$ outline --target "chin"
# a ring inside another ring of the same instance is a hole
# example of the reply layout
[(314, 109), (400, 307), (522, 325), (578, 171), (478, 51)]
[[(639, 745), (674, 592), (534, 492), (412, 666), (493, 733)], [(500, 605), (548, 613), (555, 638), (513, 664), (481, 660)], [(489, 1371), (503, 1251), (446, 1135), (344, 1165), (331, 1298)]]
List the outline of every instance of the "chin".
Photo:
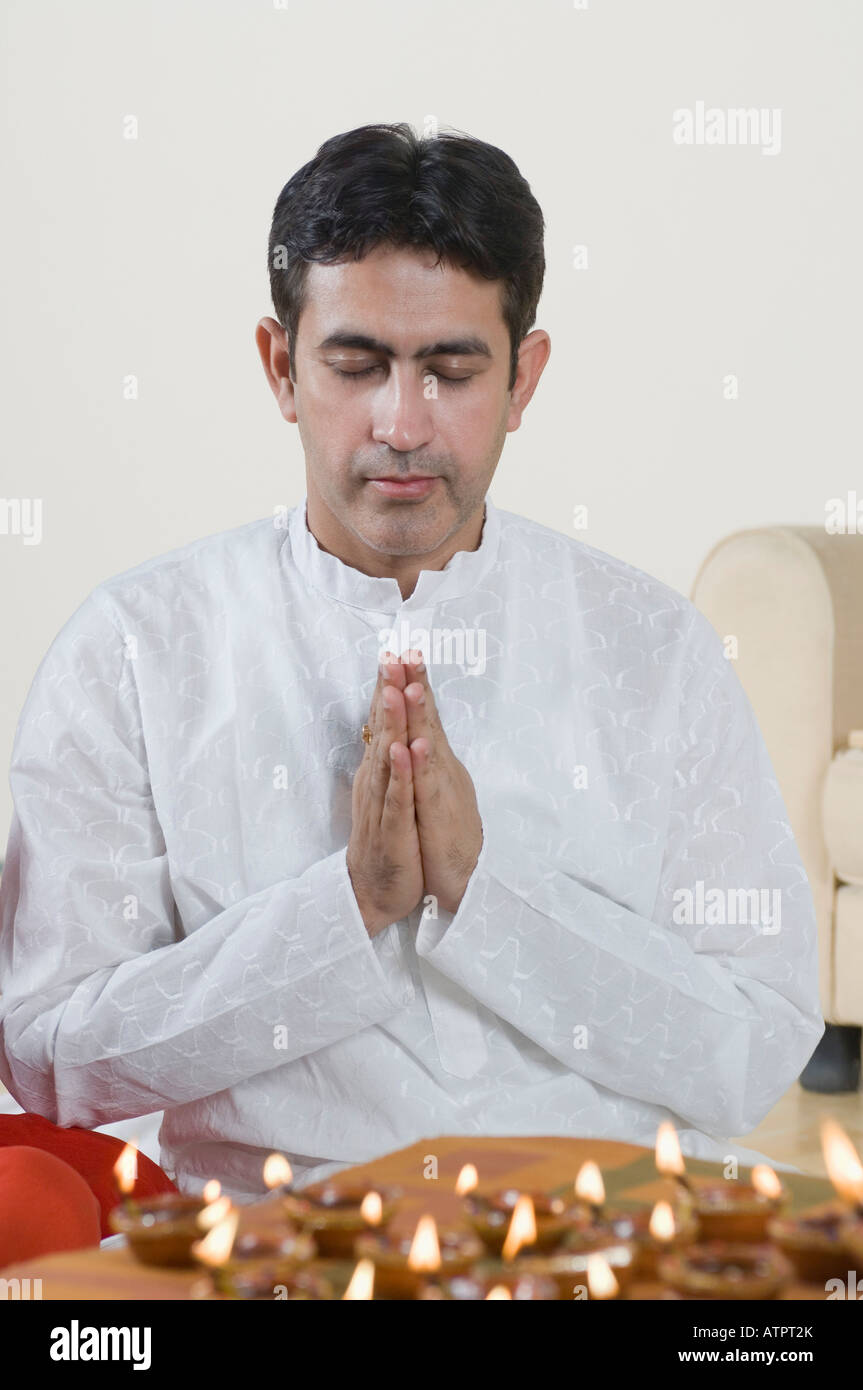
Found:
[(454, 519), (443, 515), (440, 508), (426, 513), (421, 504), (413, 506), (407, 503), (399, 503), (389, 515), (363, 513), (357, 520), (354, 530), (370, 548), (395, 555), (421, 554), (432, 551), (443, 543), (454, 527)]
[(439, 524), (413, 527), (385, 525), (363, 527), (359, 532), (360, 537), (368, 547), (385, 555), (400, 556), (413, 556), (431, 553), (443, 543), (449, 533), (447, 528)]

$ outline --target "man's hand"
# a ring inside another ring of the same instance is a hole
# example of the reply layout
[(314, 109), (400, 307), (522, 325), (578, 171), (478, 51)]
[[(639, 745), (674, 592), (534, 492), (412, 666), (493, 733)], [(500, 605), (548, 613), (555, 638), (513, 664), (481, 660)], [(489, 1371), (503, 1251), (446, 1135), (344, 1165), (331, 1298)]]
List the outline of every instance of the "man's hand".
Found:
[(371, 937), (414, 910), (423, 895), (423, 865), (414, 810), (411, 756), (408, 750), (405, 704), (401, 692), (386, 684), (380, 665), (368, 722), (373, 735), (354, 778), (352, 793), (352, 826), (346, 862), (359, 909)]
[(456, 757), (442, 728), (421, 652), (407, 652), (400, 662), (385, 667), (389, 681), (402, 696), (412, 768), (413, 796), (423, 869), (425, 893), (435, 895), (441, 908), (452, 913), (456, 912), (477, 862), (483, 841), (483, 829), (473, 782), (466, 768)]

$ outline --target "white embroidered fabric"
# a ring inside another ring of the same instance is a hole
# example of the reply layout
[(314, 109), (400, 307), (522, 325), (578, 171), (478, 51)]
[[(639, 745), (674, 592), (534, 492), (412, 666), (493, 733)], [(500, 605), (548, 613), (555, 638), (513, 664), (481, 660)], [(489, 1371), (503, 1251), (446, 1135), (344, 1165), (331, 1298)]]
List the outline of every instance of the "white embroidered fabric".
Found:
[[(320, 548), (306, 526), (305, 499), (278, 524), (266, 517), (151, 560), (97, 586), (60, 631), (36, 673), (18, 725), (9, 773), (15, 808), (0, 891), (0, 1076), (20, 1105), (60, 1124), (94, 1127), (163, 1109), (161, 1163), (186, 1191), (214, 1176), (240, 1202), (261, 1195), (263, 1159), (275, 1149), (288, 1155), (300, 1185), (423, 1138), (445, 1133), (601, 1137), (653, 1145), (660, 1120), (675, 1122), (685, 1154), (750, 1163), (766, 1157), (727, 1141), (756, 1127), (804, 1067), (824, 1030), (818, 999), (816, 929), (811, 895), (762, 735), (718, 635), (688, 599), (625, 562), (495, 506), (489, 497), (479, 549), (457, 552), (442, 571), (424, 571), (404, 602), (395, 579), (366, 576)], [(426, 903), (370, 940), (346, 868), (352, 788), (381, 651), (422, 647), (443, 728), (475, 784), (485, 837), (479, 861), (455, 916)]]

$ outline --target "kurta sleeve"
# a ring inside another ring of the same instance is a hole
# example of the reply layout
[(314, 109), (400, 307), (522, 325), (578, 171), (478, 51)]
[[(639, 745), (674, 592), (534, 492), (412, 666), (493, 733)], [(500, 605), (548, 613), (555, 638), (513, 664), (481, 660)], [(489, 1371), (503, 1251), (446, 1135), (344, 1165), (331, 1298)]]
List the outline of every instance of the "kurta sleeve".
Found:
[(811, 893), (765, 744), (748, 699), (714, 629), (695, 607), (677, 679), (668, 686), (679, 712), (670, 746), (664, 847), (653, 910), (642, 916), (486, 826), (479, 860), (456, 913), (420, 925), (417, 953), (566, 1066), (617, 1093), (663, 1107), (716, 1138), (744, 1135), (758, 1124), (802, 1070), (825, 1029), (819, 1006), (816, 924)]
[(14, 809), (0, 891), (0, 1077), (20, 1105), (61, 1125), (93, 1127), (202, 1098), (327, 1046), (395, 1014), (413, 998), (413, 986), (380, 937), (369, 938), (354, 895), (343, 847), (291, 878), (244, 898), (185, 935), (175, 916), (168, 855), (151, 791), (134, 671), (108, 600), (95, 589), (60, 632), (38, 670), (17, 727), (9, 773)]

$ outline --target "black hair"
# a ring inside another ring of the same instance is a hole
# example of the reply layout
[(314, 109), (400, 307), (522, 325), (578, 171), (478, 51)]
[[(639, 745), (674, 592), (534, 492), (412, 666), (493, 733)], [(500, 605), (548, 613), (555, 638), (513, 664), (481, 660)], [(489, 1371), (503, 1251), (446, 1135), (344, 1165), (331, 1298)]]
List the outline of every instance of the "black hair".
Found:
[(544, 224), (541, 209), (512, 158), (500, 149), (456, 130), (419, 138), (406, 123), (366, 125), (328, 139), (283, 188), (275, 206), (269, 240), (268, 267), (275, 314), (287, 335), (291, 378), (296, 380), (295, 345), (309, 263), (359, 259), (379, 244), (434, 250), (441, 261), (502, 283), (501, 309), (511, 342), (509, 391), (514, 387), (519, 345), (534, 323), (545, 271), (543, 242)]

